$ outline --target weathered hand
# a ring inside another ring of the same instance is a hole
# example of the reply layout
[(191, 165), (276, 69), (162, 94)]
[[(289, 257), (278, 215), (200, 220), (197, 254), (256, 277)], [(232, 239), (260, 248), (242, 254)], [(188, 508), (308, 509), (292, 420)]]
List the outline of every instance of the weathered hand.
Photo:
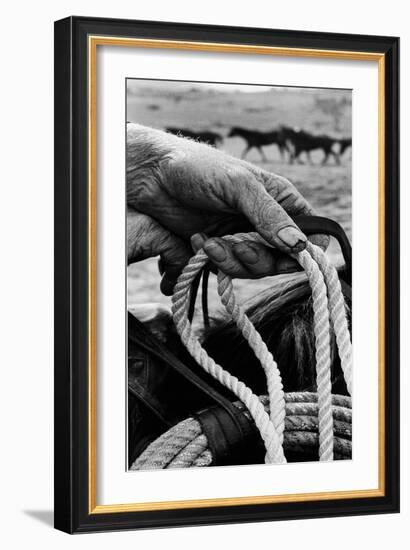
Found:
[[(202, 246), (216, 266), (234, 277), (260, 277), (290, 268), (288, 253), (302, 250), (306, 243), (306, 239), (291, 218), (301, 214), (313, 214), (312, 208), (288, 180), (200, 143), (134, 124), (128, 124), (127, 161), (127, 205), (150, 217), (167, 233), (169, 242), (175, 239), (178, 252), (171, 262), (172, 246), (169, 247), (168, 259), (162, 256), (165, 273), (161, 287), (164, 293), (171, 292), (177, 276), (186, 261), (185, 252), (191, 237), (194, 250)], [(230, 246), (218, 238), (210, 238), (238, 232), (247, 220), (276, 250), (268, 249), (262, 245), (248, 244)], [(131, 235), (129, 245), (132, 250), (135, 239)], [(154, 243), (151, 247), (152, 252), (158, 248)], [(151, 242), (155, 235), (153, 231)]]
[(187, 242), (173, 234), (163, 227), (155, 220), (149, 216), (128, 208), (127, 213), (127, 239), (128, 263), (132, 263), (136, 261), (140, 261), (151, 257), (160, 256), (162, 262), (169, 270), (174, 271), (180, 270), (182, 266), (186, 264), (192, 254), (191, 248)]

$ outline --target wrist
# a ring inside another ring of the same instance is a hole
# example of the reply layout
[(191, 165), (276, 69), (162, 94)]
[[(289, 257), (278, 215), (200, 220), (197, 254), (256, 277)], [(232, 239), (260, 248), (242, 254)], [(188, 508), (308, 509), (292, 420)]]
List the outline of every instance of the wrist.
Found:
[(127, 185), (127, 203), (140, 211), (144, 212), (144, 201), (153, 201), (149, 191), (157, 184), (166, 185), (164, 181), (166, 171), (163, 164), (174, 158), (179, 148), (179, 138), (163, 131), (143, 126), (138, 124), (127, 123), (127, 167), (126, 171)]

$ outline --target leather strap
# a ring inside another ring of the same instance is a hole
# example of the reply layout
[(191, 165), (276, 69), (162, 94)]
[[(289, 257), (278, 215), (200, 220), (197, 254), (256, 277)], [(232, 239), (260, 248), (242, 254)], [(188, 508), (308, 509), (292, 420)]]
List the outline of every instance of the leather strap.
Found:
[(220, 407), (214, 406), (200, 411), (194, 415), (201, 425), (202, 430), (208, 441), (208, 445), (213, 457), (212, 465), (231, 465), (234, 459), (241, 464), (251, 463), (263, 457), (263, 445), (259, 434), (255, 428), (251, 420), (239, 409), (235, 410), (235, 414), (228, 414), (226, 410)]
[[(238, 409), (232, 404), (230, 400), (223, 396), (205, 381), (195, 374), (191, 369), (178, 359), (137, 320), (133, 316), (129, 315), (128, 322), (133, 324), (137, 330), (129, 331), (129, 337), (133, 341), (147, 352), (164, 362), (187, 380), (202, 392), (205, 393), (212, 402), (225, 412), (226, 418), (230, 418), (230, 424), (235, 425), (238, 421)], [(157, 409), (158, 405), (156, 401), (151, 403), (151, 397), (145, 393), (142, 394), (136, 390), (143, 388), (137, 388), (135, 383), (131, 383), (130, 389), (138, 396), (144, 398), (144, 402), (149, 406), (154, 413)], [(161, 414), (161, 420), (165, 421), (168, 425), (176, 421), (172, 418), (164, 419)]]

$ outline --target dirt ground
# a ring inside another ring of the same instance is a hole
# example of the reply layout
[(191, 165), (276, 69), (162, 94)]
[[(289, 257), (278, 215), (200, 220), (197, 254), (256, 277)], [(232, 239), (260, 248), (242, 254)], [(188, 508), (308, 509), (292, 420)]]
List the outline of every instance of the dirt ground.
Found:
[[(168, 126), (184, 127), (193, 130), (212, 130), (226, 136), (232, 126), (238, 125), (253, 129), (268, 130), (282, 124), (299, 127), (317, 134), (325, 133), (337, 137), (351, 137), (351, 92), (340, 90), (285, 88), (264, 88), (245, 92), (243, 88), (233, 90), (229, 87), (201, 87), (186, 83), (151, 82), (134, 80), (128, 80), (127, 109), (127, 120), (162, 129)], [(312, 154), (314, 165), (310, 166), (302, 156), (304, 164), (289, 165), (286, 159), (282, 160), (275, 145), (263, 148), (269, 162), (263, 162), (257, 150), (252, 150), (246, 159), (270, 171), (285, 176), (293, 183), (321, 215), (334, 219), (339, 222), (351, 239), (351, 151), (346, 152), (339, 167), (335, 164), (331, 158), (327, 166), (321, 166), (323, 154), (319, 151)], [(128, 267), (128, 299), (129, 305), (156, 301), (169, 306), (170, 300), (159, 292), (160, 278), (157, 267), (157, 259), (151, 259)], [(273, 283), (270, 277), (257, 281), (237, 280), (234, 285), (240, 302), (245, 300)], [(245, 146), (242, 138), (225, 138), (221, 149), (235, 156), (240, 156)], [(328, 253), (336, 264), (342, 262), (336, 243), (331, 243)], [(213, 288), (210, 301), (211, 312), (219, 308), (218, 298)]]

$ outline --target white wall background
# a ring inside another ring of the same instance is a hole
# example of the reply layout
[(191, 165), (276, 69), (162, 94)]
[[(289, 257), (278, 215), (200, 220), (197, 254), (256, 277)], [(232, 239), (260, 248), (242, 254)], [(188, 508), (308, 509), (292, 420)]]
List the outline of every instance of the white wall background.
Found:
[[(0, 501), (0, 540), (4, 548), (22, 548), (26, 545), (59, 548), (87, 548), (91, 543), (105, 549), (117, 545), (173, 549), (222, 547), (227, 545), (240, 549), (255, 546), (279, 548), (327, 549), (406, 547), (410, 517), (409, 454), (409, 348), (407, 335), (409, 331), (409, 213), (409, 164), (405, 154), (409, 148), (408, 108), (410, 53), (408, 18), (406, 3), (400, 0), (359, 2), (353, 0), (331, 3), (327, 0), (295, 0), (283, 3), (254, 0), (246, 4), (233, 1), (209, 0), (205, 2), (156, 0), (144, 3), (133, 0), (73, 0), (65, 5), (51, 1), (23, 2), (14, 0), (3, 5), (2, 14), (0, 84), (1, 179), (0, 222), (1, 226), (0, 313), (1, 370), (0, 385)], [(347, 518), (104, 534), (71, 537), (52, 530), (52, 378), (53, 356), (52, 280), (53, 258), (53, 21), (73, 14), (80, 15), (308, 30), (394, 35), (401, 37), (402, 127), (402, 252), (403, 271), (402, 308), (403, 355), (402, 360), (402, 513), (398, 515)]]

